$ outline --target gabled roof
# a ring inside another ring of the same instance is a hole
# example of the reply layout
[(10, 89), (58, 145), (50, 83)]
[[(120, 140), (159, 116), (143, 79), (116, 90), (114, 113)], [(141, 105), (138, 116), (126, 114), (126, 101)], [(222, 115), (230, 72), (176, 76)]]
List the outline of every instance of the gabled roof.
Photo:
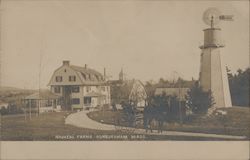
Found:
[(127, 80), (123, 81), (119, 81), (119, 84), (118, 81), (112, 81), (114, 82), (113, 85), (111, 81), (110, 85), (111, 83), (111, 98), (117, 102), (115, 103), (120, 103), (121, 101), (125, 101), (129, 100), (131, 93), (135, 83), (138, 83), (142, 85), (143, 86), (142, 82), (138, 80)]

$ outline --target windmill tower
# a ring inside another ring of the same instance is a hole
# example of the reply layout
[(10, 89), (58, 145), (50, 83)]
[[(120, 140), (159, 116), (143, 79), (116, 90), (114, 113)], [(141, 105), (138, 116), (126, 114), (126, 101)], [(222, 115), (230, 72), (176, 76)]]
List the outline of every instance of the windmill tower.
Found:
[(218, 108), (223, 107), (230, 107), (232, 106), (230, 93), (228, 79), (225, 66), (221, 58), (221, 50), (224, 46), (221, 41), (221, 29), (213, 26), (219, 23), (220, 20), (232, 20), (232, 16), (226, 15), (221, 15), (217, 9), (213, 8), (210, 8), (204, 12), (203, 18), (204, 22), (210, 26), (210, 28), (204, 29), (204, 44), (200, 48), (202, 51), (201, 56), (200, 77), (200, 84), (204, 91), (211, 90), (214, 98), (215, 103), (214, 107)]

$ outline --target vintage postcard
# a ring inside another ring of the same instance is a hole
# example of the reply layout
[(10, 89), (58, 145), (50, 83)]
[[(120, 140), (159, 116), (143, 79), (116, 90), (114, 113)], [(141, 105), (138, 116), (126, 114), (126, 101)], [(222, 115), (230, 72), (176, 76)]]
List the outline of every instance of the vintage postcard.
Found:
[[(249, 1), (169, 1), (159, 0), (155, 1), (133, 0), (124, 1), (102, 0), (1, 0), (1, 9), (0, 98), (1, 128), (0, 133), (2, 147), (7, 146), (6, 142), (33, 143), (39, 142), (73, 143), (90, 144), (97, 143), (101, 145), (104, 141), (107, 146), (112, 143), (121, 144), (133, 141), (132, 145), (166, 142), (171, 141), (184, 143), (191, 142), (208, 143), (212, 144), (216, 141), (223, 142), (241, 142), (245, 145), (250, 140), (249, 69)], [(0, 153), (7, 156), (7, 151), (0, 148)], [(240, 151), (245, 151), (250, 148), (244, 147)], [(153, 158), (141, 156), (141, 159)]]

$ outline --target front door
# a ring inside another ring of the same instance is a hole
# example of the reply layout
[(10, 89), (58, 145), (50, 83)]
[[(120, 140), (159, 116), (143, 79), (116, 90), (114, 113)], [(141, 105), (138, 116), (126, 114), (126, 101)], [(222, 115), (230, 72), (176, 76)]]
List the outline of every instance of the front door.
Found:
[(61, 95), (63, 95), (62, 100), (63, 104), (62, 105), (63, 109), (68, 110), (72, 109), (71, 108), (71, 87), (69, 86), (64, 86), (62, 90), (63, 90), (63, 94)]
[(91, 97), (84, 97), (84, 106), (86, 107), (90, 107), (91, 105), (91, 101), (92, 101)]

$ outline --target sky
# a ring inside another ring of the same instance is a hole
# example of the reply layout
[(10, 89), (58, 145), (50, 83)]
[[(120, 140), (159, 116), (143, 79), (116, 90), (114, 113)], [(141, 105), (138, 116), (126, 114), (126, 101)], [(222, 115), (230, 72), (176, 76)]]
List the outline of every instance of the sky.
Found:
[(203, 42), (203, 29), (208, 28), (202, 19), (203, 12), (210, 7), (217, 7), (224, 15), (234, 15), (234, 21), (224, 22), (220, 22), (219, 26), (222, 30), (222, 37), (225, 47), (221, 49), (221, 56), (227, 66), (234, 72), (239, 68), (244, 69), (249, 66), (249, 1), (186, 1), (119, 1), (105, 0), (101, 1), (73, 0), (36, 0), (32, 1), (28, 0), (3, 0), (1, 6), (1, 80), (2, 86), (8, 86), (29, 89), (42, 88), (46, 88), (49, 81), (54, 71), (61, 66), (63, 60), (70, 60), (70, 64), (82, 66), (87, 64), (89, 68), (93, 68), (102, 73), (104, 66), (108, 75), (112, 76), (111, 79), (117, 79), (122, 67), (128, 79), (136, 78), (145, 81), (152, 80), (156, 81), (162, 78), (171, 80), (180, 77), (188, 80), (193, 78), (198, 79), (200, 63), (200, 57), (201, 51), (199, 47)]

